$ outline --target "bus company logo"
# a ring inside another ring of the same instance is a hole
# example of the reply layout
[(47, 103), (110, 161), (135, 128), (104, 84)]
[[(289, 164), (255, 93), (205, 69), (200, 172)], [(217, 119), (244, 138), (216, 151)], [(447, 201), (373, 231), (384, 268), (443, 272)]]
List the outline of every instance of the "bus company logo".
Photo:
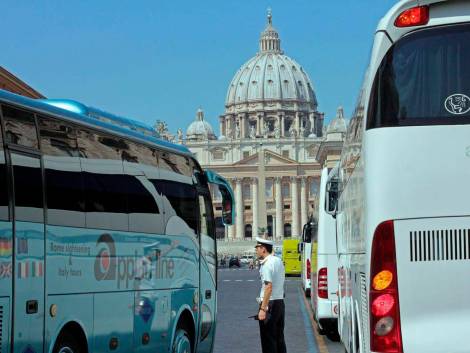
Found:
[(102, 234), (97, 241), (97, 245), (100, 249), (96, 257), (94, 267), (95, 278), (99, 281), (104, 280), (116, 280), (116, 249), (114, 239), (108, 234)]
[(456, 115), (461, 115), (466, 113), (470, 111), (470, 97), (464, 94), (454, 94), (450, 96), (445, 100), (445, 109), (450, 113)]

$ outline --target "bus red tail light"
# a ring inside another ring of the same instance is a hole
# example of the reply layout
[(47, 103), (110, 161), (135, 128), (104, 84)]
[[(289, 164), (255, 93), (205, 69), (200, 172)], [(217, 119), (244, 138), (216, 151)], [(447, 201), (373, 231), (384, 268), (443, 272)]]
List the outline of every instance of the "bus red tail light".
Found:
[(320, 268), (318, 272), (318, 296), (319, 298), (328, 299), (328, 283), (327, 268)]
[(429, 21), (429, 6), (417, 6), (419, 7), (414, 7), (406, 10), (401, 13), (396, 19), (394, 25), (397, 27), (410, 27), (415, 26), (426, 25)]
[(306, 275), (307, 279), (310, 279), (311, 277), (311, 266), (310, 259), (307, 259), (307, 263), (306, 266), (307, 264)]
[(386, 221), (378, 225), (375, 231), (372, 246), (371, 262), (370, 299), (370, 338), (371, 351), (389, 353), (403, 353), (399, 309), (396, 260), (395, 240), (394, 227), (393, 221)]

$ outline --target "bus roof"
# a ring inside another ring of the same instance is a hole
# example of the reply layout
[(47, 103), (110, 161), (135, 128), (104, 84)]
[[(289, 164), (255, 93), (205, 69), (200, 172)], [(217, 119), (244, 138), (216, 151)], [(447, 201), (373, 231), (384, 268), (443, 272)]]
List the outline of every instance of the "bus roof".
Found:
[[(143, 123), (135, 121), (131, 119), (119, 117), (93, 108), (89, 108), (79, 102), (63, 100), (51, 100), (49, 103), (45, 100), (36, 100), (22, 96), (0, 89), (0, 101), (26, 108), (31, 108), (40, 113), (48, 114), (54, 116), (59, 116), (70, 122), (109, 132), (118, 135), (122, 137), (140, 141), (162, 149), (179, 153), (192, 157), (193, 155), (187, 147), (169, 142), (158, 138), (155, 136), (149, 136), (140, 131), (150, 128), (149, 126)], [(75, 106), (76, 109), (69, 109), (66, 106), (54, 105), (50, 103), (56, 101), (68, 102)], [(100, 113), (106, 115), (110, 122), (103, 121), (94, 116)], [(91, 113), (89, 116), (86, 109)]]

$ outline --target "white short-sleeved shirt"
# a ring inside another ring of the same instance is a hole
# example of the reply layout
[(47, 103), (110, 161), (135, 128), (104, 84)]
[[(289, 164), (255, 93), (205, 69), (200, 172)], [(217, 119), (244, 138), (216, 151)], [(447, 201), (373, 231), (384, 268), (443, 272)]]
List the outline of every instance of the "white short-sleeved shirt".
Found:
[(262, 300), (264, 296), (265, 282), (272, 282), (272, 292), (270, 300), (284, 299), (284, 289), (285, 273), (284, 266), (280, 258), (269, 254), (266, 258), (261, 261), (260, 272), (260, 276), (262, 285), (260, 293), (260, 300)]

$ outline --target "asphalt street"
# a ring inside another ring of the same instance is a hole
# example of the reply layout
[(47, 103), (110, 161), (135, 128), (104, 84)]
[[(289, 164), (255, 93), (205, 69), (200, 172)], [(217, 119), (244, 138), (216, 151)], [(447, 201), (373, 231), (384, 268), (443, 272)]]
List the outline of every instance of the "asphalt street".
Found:
[[(214, 349), (214, 353), (261, 353), (258, 322), (247, 317), (256, 314), (258, 306), (255, 300), (260, 289), (259, 270), (250, 270), (245, 268), (237, 269), (231, 269), (221, 268), (218, 273), (218, 303), (217, 328)], [(344, 352), (342, 345), (337, 342), (332, 342), (325, 337), (316, 334), (311, 318), (311, 311), (307, 310), (308, 301), (306, 301), (301, 288), (300, 277), (286, 277), (286, 296), (285, 300), (286, 308), (285, 338), (288, 353), (335, 353)]]

